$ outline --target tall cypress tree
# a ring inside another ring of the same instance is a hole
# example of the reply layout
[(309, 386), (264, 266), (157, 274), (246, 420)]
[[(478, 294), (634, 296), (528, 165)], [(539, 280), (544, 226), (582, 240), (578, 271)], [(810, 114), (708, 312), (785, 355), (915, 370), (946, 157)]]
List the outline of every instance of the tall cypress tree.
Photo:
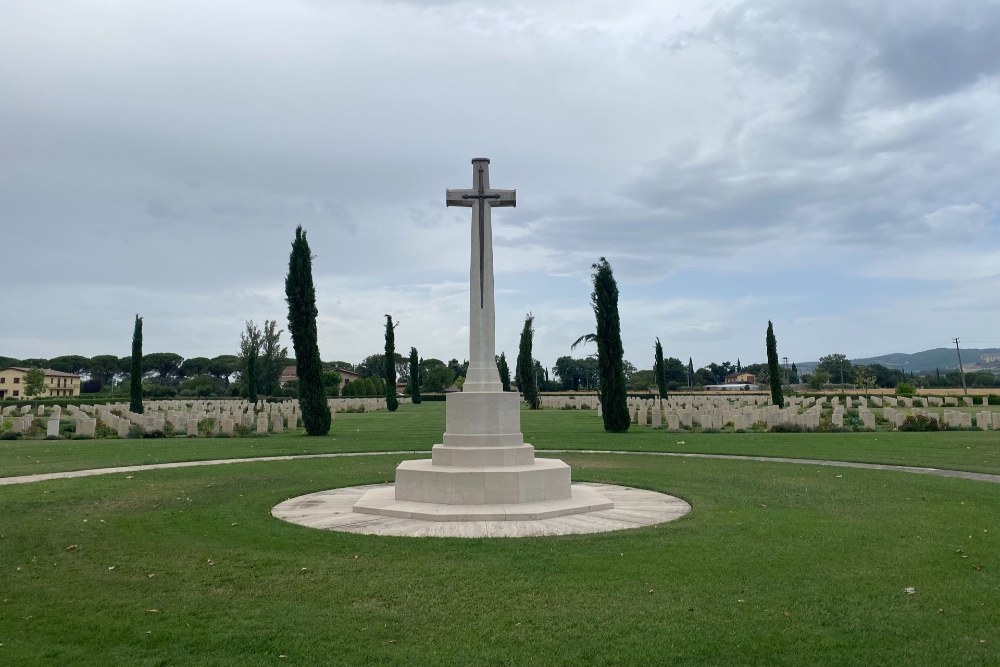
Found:
[(385, 382), (386, 380), (385, 392), (387, 409), (391, 412), (397, 410), (399, 405), (397, 397), (396, 376), (396, 359), (394, 339), (394, 326), (391, 315), (386, 314), (385, 347)]
[(518, 362), (518, 368), (522, 391), (524, 399), (530, 409), (540, 409), (540, 402), (533, 364), (532, 348), (534, 331), (533, 326), (534, 315), (527, 313), (520, 339)]
[(688, 383), (688, 387), (692, 387), (693, 385), (694, 371), (692, 358), (689, 356), (689, 362), (687, 368)]
[(503, 390), (505, 392), (511, 391), (511, 386), (510, 371), (503, 351), (498, 358), (498, 370), (502, 384)]
[(143, 340), (142, 329), (142, 318), (136, 314), (133, 334), (130, 379), (130, 411), (136, 413), (143, 414), (142, 395), (142, 376), (143, 372), (142, 359), (142, 344)]
[(318, 347), (318, 335), (316, 323), (317, 311), (311, 267), (312, 257), (305, 233), (299, 225), (292, 246), (285, 286), (287, 303), (289, 308), (289, 332), (292, 338), (296, 359), (296, 366), (299, 383), (299, 401), (305, 427), (308, 435), (319, 436), (328, 434), (331, 424), (331, 417), (322, 380), (322, 364)]
[(776, 342), (771, 321), (769, 319), (766, 336), (766, 347), (770, 389), (771, 393), (772, 403), (782, 408), (784, 406), (781, 377), (781, 373), (778, 361), (778, 356)]
[(418, 353), (415, 347), (411, 347), (409, 360), (411, 384), (411, 395), (413, 404), (421, 404), (419, 384), (419, 370)]
[(627, 405), (626, 384), (623, 368), (623, 347), (621, 339), (618, 299), (619, 293), (612, 269), (605, 258), (601, 257), (599, 262), (594, 265), (592, 303), (596, 319), (596, 337), (600, 378), (600, 398), (603, 409), (604, 429), (611, 432), (628, 432), (631, 421)]
[(658, 388), (659, 394), (661, 399), (667, 399), (667, 387), (665, 377), (665, 370), (663, 356), (663, 348), (658, 337), (655, 342), (654, 357), (654, 380)]

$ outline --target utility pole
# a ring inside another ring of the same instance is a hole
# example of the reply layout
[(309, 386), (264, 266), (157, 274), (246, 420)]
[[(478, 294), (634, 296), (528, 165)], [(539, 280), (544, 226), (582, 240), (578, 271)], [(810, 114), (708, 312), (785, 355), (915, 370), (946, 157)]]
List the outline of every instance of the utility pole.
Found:
[(965, 376), (960, 352), (959, 343), (959, 338), (957, 337), (953, 339), (956, 346), (956, 352), (957, 350), (959, 364), (963, 387), (963, 393), (966, 397), (968, 395)]
[(784, 368), (785, 384), (789, 384), (789, 377), (788, 360), (788, 356), (783, 357)]

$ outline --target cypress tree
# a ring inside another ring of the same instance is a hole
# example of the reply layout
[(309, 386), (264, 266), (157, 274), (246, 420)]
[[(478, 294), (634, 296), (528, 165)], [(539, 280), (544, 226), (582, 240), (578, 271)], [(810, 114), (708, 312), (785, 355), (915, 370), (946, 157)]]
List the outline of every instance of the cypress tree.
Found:
[(533, 365), (532, 349), (533, 339), (533, 314), (527, 313), (520, 339), (518, 362), (518, 368), (522, 391), (524, 399), (530, 409), (540, 409), (540, 402)]
[(498, 359), (498, 370), (502, 384), (503, 390), (505, 392), (511, 391), (511, 386), (510, 371), (506, 360), (505, 355), (502, 351)]
[(386, 380), (385, 392), (387, 408), (390, 412), (397, 410), (399, 405), (397, 397), (396, 378), (396, 366), (395, 361), (396, 357), (394, 339), (394, 326), (391, 315), (386, 314), (386, 320), (385, 343), (385, 382)]
[(598, 359), (600, 375), (600, 398), (603, 409), (604, 430), (612, 432), (628, 432), (631, 421), (627, 405), (626, 385), (623, 367), (623, 348), (620, 329), (620, 319), (618, 309), (618, 290), (612, 269), (603, 256), (598, 263), (594, 264), (592, 303), (596, 319), (596, 329), (595, 333), (598, 350)]
[(143, 414), (142, 395), (142, 318), (136, 315), (133, 335), (130, 377), (130, 411), (136, 413)]
[(411, 347), (409, 361), (409, 370), (411, 381), (411, 395), (413, 404), (421, 404), (419, 384), (419, 369), (418, 354), (415, 347)]
[(693, 362), (691, 357), (689, 357), (689, 361), (687, 369), (688, 381), (688, 387), (693, 387), (693, 377), (694, 375)]
[(654, 359), (654, 379), (659, 391), (660, 399), (667, 399), (667, 389), (665, 377), (665, 372), (662, 346), (658, 337), (655, 342)]
[(306, 432), (310, 435), (319, 436), (328, 434), (331, 424), (331, 415), (326, 400), (325, 389), (322, 382), (322, 364), (318, 347), (318, 335), (316, 323), (317, 311), (311, 267), (312, 257), (305, 233), (300, 225), (296, 230), (289, 261), (289, 269), (285, 282), (286, 299), (289, 309), (289, 332), (292, 338), (296, 359), (296, 366), (299, 383), (299, 400)]
[(772, 403), (783, 409), (784, 404), (782, 390), (781, 375), (778, 358), (776, 342), (771, 321), (769, 319), (766, 336), (766, 345), (769, 381)]

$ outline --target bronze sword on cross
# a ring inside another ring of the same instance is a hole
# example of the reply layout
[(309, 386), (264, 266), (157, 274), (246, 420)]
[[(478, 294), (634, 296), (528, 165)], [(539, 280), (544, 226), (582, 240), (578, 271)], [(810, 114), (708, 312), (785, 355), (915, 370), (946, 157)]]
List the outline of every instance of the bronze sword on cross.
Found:
[[(489, 175), (488, 171), (489, 159), (483, 158), (472, 159), (473, 169), (474, 188), (470, 190), (446, 190), (446, 206), (461, 206), (470, 207), (478, 205), (479, 259), (479, 271), (481, 298), (480, 308), (484, 307), (486, 231), (485, 226), (485, 208), (488, 203), (491, 207), (500, 206), (516, 207), (516, 190), (493, 190), (489, 188)], [(492, 247), (492, 237), (489, 241)]]

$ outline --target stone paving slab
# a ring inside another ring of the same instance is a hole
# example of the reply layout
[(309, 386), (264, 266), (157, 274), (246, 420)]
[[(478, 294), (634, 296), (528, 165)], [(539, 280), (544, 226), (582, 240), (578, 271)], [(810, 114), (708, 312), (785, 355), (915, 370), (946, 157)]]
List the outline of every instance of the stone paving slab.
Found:
[(272, 508), (271, 514), (277, 518), (306, 527), (353, 533), (388, 536), (481, 538), (498, 537), (523, 537), (607, 532), (652, 525), (678, 519), (691, 511), (691, 505), (679, 498), (652, 491), (608, 484), (577, 483), (573, 485), (574, 494), (585, 496), (600, 494), (615, 498), (616, 508), (533, 520), (495, 520), (439, 521), (360, 513), (354, 510), (354, 504), (368, 493), (393, 494), (394, 485), (370, 485), (326, 490), (286, 500)]

